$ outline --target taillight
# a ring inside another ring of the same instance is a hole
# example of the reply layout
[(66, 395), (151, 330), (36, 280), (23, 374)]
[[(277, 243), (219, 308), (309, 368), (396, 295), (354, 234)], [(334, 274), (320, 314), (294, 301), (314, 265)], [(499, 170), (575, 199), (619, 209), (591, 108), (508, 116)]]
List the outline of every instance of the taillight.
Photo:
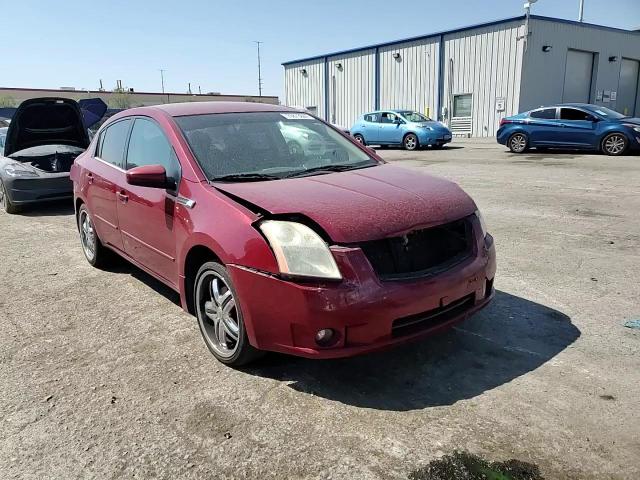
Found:
[(502, 126), (506, 124), (513, 123), (514, 123), (513, 121), (505, 118), (502, 118), (500, 121), (500, 126)]

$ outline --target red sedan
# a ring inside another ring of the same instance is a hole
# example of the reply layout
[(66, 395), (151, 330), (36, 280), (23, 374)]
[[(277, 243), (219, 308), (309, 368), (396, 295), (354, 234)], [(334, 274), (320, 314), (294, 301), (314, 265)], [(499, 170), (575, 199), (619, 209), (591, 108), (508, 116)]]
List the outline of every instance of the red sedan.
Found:
[(387, 164), (372, 151), (312, 115), (274, 105), (217, 102), (164, 105), (129, 109), (111, 118), (101, 129), (85, 153), (76, 159), (72, 172), (77, 220), (84, 255), (93, 266), (105, 265), (114, 251), (180, 293), (183, 308), (197, 317), (205, 343), (216, 358), (225, 364), (240, 365), (251, 361), (263, 351), (275, 351), (316, 358), (344, 357), (386, 348), (450, 327), (487, 305), (491, 299), (496, 266), (494, 244), (472, 199), (454, 183)]

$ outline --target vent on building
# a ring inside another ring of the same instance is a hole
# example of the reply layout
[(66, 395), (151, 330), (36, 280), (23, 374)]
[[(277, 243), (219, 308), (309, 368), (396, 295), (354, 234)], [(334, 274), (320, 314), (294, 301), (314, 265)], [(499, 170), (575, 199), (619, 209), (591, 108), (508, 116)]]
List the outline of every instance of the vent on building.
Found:
[(451, 121), (450, 129), (453, 135), (464, 136), (470, 135), (472, 132), (472, 117), (453, 117)]

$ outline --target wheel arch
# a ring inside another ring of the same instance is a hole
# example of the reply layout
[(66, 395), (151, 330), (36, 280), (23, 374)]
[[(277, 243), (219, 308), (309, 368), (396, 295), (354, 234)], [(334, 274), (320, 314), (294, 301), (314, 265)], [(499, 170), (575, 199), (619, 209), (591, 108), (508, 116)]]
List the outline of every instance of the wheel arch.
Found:
[(205, 263), (209, 261), (213, 261), (225, 265), (219, 256), (209, 246), (199, 243), (191, 246), (184, 257), (183, 266), (183, 276), (181, 288), (181, 292), (183, 295), (183, 306), (188, 313), (195, 315), (195, 306), (193, 300), (193, 291), (195, 284), (195, 277), (200, 267)]

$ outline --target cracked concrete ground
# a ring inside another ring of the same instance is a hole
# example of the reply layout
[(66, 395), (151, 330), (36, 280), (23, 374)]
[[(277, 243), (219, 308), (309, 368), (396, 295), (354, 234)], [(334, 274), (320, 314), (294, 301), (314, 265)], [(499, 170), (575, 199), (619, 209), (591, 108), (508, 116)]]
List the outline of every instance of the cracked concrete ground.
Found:
[(538, 465), (547, 479), (640, 479), (640, 332), (622, 327), (626, 320), (640, 317), (640, 158), (552, 152), (511, 155), (491, 141), (459, 141), (442, 151), (379, 151), (388, 160), (457, 181), (476, 199), (495, 238), (498, 255), (497, 297), (490, 307), (446, 334), (390, 352), (338, 361), (313, 361), (275, 355), (242, 372), (218, 364), (203, 345), (195, 320), (177, 306), (177, 295), (125, 262), (108, 272), (91, 268), (82, 255), (70, 206), (63, 204), (34, 209), (17, 216), (0, 215), (0, 478), (43, 479), (99, 478), (402, 479), (412, 470), (458, 448), (494, 461), (515, 458)]

